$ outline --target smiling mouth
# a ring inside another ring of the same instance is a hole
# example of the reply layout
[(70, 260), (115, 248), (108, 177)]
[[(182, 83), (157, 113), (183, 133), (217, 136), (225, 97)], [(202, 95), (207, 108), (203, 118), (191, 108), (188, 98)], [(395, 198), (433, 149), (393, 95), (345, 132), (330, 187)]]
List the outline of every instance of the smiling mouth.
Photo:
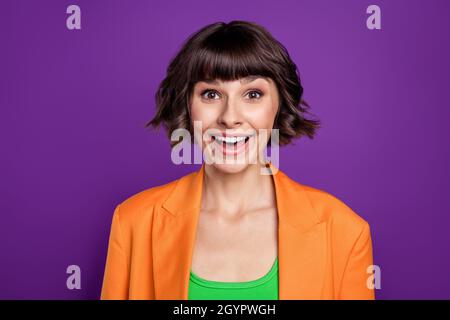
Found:
[(235, 146), (242, 142), (245, 143), (250, 139), (250, 136), (229, 137), (218, 136), (212, 136), (212, 140), (217, 143), (220, 144), (222, 144), (226, 146)]
[(216, 152), (217, 151), (227, 156), (231, 156), (246, 152), (248, 149), (248, 142), (253, 135), (232, 136), (220, 135), (211, 135), (212, 143), (217, 146)]

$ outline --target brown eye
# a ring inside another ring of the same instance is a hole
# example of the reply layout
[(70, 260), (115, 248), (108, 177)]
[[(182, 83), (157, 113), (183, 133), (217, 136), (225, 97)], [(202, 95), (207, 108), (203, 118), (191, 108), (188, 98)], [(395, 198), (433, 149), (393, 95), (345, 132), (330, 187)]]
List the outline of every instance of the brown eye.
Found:
[(214, 90), (206, 89), (208, 90), (204, 90), (201, 94), (202, 97), (209, 100), (214, 100), (216, 96), (217, 98), (218, 96), (218, 92)]
[(248, 93), (250, 99), (257, 99), (261, 98), (263, 94), (261, 93), (263, 92), (253, 90)]

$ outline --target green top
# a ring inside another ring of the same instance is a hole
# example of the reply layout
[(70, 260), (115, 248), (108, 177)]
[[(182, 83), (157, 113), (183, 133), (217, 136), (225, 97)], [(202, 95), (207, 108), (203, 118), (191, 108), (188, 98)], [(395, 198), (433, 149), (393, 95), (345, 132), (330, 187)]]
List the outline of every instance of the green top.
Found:
[(262, 277), (255, 280), (244, 282), (223, 282), (206, 280), (198, 276), (191, 271), (190, 275), (188, 296), (188, 300), (278, 300), (278, 256), (267, 274)]

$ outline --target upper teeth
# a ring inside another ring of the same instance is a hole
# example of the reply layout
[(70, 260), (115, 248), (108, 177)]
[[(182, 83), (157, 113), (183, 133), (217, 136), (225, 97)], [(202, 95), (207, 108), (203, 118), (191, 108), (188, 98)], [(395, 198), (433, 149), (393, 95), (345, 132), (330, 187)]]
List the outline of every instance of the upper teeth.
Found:
[(227, 137), (219, 136), (215, 136), (215, 139), (222, 142), (229, 143), (234, 143), (242, 141), (246, 138), (245, 136), (233, 137)]

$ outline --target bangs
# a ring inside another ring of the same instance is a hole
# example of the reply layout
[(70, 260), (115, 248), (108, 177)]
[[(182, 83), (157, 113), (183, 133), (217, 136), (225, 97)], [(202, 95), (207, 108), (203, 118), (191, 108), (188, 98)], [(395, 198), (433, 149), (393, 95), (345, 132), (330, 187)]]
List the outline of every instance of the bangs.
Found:
[(232, 81), (252, 75), (257, 75), (265, 77), (274, 77), (274, 70), (269, 59), (264, 59), (264, 49), (260, 47), (254, 39), (242, 32), (237, 31), (225, 30), (204, 40), (201, 47), (192, 57), (188, 67), (188, 76), (192, 85), (199, 81), (212, 80), (218, 79), (222, 81)]

